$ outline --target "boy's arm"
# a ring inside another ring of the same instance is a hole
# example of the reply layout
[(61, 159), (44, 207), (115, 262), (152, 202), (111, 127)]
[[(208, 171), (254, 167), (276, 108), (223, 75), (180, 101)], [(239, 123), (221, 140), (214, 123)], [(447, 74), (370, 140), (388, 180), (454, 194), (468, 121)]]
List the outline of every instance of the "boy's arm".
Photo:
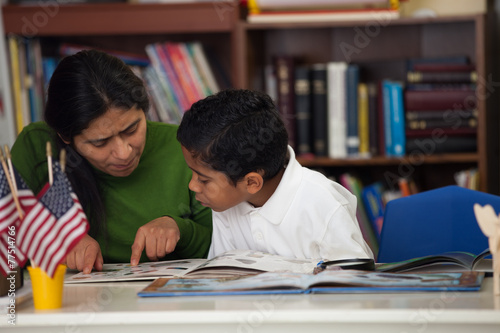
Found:
[(320, 249), (319, 249), (321, 258), (331, 260), (355, 258), (373, 258), (373, 253), (365, 241), (361, 232), (358, 222), (356, 218), (347, 207), (342, 205), (333, 213), (327, 222), (327, 227), (323, 238), (320, 243)]

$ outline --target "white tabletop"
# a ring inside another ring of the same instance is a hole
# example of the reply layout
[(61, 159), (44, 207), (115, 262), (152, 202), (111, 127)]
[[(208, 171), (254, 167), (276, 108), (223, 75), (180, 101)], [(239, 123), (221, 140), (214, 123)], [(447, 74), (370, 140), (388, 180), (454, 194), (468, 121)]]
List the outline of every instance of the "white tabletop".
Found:
[(16, 309), (16, 326), (10, 325), (4, 317), (0, 322), (0, 331), (49, 333), (148, 332), (219, 332), (274, 332), (278, 331), (295, 332), (332, 332), (335, 328), (339, 332), (423, 332), (427, 333), (438, 332), (495, 332), (500, 333), (500, 298), (492, 295), (492, 278), (486, 278), (480, 292), (437, 292), (415, 293), (373, 294), (287, 295), (190, 297), (166, 297), (140, 298), (136, 294), (150, 282), (131, 282), (65, 285), (62, 309), (40, 311), (34, 310), (32, 300), (20, 304)]

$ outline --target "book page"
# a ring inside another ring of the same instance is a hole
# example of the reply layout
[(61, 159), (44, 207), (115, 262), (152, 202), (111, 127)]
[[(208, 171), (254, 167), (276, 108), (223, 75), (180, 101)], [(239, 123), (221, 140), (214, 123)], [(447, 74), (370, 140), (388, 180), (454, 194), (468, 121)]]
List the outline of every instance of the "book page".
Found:
[(179, 260), (139, 263), (137, 266), (131, 266), (130, 263), (108, 264), (103, 264), (103, 271), (93, 271), (89, 274), (84, 274), (83, 272), (75, 273), (75, 271), (70, 271), (66, 274), (65, 283), (103, 282), (139, 280), (152, 280), (161, 277), (170, 277), (181, 276), (194, 267), (206, 262), (206, 259), (185, 259)]
[(197, 267), (194, 267), (183, 275), (186, 277), (210, 277), (212, 272), (217, 276), (222, 276), (221, 273), (226, 272), (227, 276), (242, 275), (247, 275), (252, 273), (269, 272), (284, 272), (307, 273), (312, 273), (317, 264), (316, 260), (290, 258), (252, 250), (235, 250), (224, 253), (209, 260)]

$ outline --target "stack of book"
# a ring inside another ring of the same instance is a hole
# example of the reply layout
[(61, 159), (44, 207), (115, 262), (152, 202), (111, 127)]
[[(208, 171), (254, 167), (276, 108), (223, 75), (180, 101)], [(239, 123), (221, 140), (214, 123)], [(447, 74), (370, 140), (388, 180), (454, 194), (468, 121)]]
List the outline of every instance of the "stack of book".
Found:
[(426, 154), (476, 151), (477, 147), (476, 135), (477, 131), (476, 86), (477, 76), (474, 65), (470, 64), (467, 57), (460, 57), (433, 59), (417, 59), (409, 61), (407, 77), (407, 88), (405, 93), (407, 153), (418, 152)]
[(201, 43), (197, 42), (181, 43), (165, 42), (167, 43), (160, 43), (150, 44), (146, 46), (146, 51), (151, 61), (151, 67), (146, 68), (144, 72), (144, 78), (150, 90), (158, 115), (160, 121), (172, 123), (179, 123), (184, 112), (195, 102), (219, 91), (219, 85), (215, 77)]
[(399, 18), (399, 0), (310, 0), (306, 1), (294, 0), (247, 0), (248, 12), (247, 20), (251, 23), (285, 23), (308, 22), (333, 21), (343, 21), (370, 20), (378, 22), (384, 22)]

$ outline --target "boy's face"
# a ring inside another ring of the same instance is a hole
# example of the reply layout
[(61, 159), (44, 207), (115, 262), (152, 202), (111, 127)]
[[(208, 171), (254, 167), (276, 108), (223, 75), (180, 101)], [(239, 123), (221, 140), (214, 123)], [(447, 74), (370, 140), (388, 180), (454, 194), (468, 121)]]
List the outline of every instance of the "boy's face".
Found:
[(186, 148), (182, 147), (182, 151), (187, 164), (192, 171), (192, 178), (189, 184), (189, 189), (196, 193), (196, 199), (204, 206), (209, 207), (213, 210), (219, 212), (224, 211), (244, 201), (248, 201), (250, 197), (244, 180), (239, 182), (234, 186), (224, 173), (212, 169), (200, 162), (197, 158), (193, 158), (192, 155)]

